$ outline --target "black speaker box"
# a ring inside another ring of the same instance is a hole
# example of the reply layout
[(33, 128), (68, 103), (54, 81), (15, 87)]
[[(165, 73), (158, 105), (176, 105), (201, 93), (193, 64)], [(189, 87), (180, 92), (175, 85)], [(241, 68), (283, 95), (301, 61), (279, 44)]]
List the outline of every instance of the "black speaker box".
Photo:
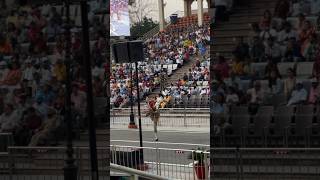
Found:
[(129, 48), (129, 52), (130, 62), (133, 62), (144, 61), (143, 44), (143, 42), (139, 40), (134, 40), (136, 41), (129, 41), (129, 45), (128, 43)]
[(127, 42), (121, 42), (119, 43), (113, 44), (112, 48), (113, 54), (115, 61), (115, 63), (127, 63), (131, 62), (129, 61), (128, 44)]

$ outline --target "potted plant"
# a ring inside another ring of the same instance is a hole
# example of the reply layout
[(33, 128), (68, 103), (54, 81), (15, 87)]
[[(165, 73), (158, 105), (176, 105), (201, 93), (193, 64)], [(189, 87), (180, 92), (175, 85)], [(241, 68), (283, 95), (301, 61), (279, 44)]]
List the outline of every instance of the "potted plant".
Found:
[(196, 174), (196, 175), (199, 180), (206, 179), (206, 174), (205, 157), (205, 153), (204, 155), (205, 150), (202, 148), (198, 148), (198, 149), (193, 151), (190, 158), (194, 160), (194, 170)]

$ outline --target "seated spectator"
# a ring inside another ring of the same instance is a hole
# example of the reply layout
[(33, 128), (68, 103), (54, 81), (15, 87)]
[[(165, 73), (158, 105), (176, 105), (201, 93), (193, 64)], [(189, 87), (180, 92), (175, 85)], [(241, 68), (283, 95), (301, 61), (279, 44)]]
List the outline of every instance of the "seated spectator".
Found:
[(5, 61), (1, 61), (0, 64), (0, 82), (4, 80), (4, 79), (7, 75), (8, 71), (9, 71), (7, 67), (7, 63)]
[(226, 97), (226, 103), (229, 105), (237, 105), (239, 102), (239, 98), (238, 94), (237, 94), (235, 89), (234, 88), (230, 86), (228, 89), (228, 91)]
[(52, 92), (52, 88), (48, 83), (48, 82), (44, 84), (42, 84), (40, 89), (36, 91), (35, 97), (36, 99), (41, 98), (43, 102), (44, 103), (48, 105), (51, 105), (53, 102), (55, 98), (55, 95), (53, 91)]
[(264, 75), (265, 75), (265, 79), (269, 79), (270, 78), (272, 73), (275, 73), (275, 75), (277, 78), (281, 78), (281, 75), (278, 68), (277, 64), (275, 63), (270, 59), (269, 59), (265, 68)]
[(263, 43), (258, 36), (255, 36), (253, 40), (253, 44), (251, 45), (250, 52), (250, 56), (253, 60), (255, 62), (261, 62), (264, 57), (265, 51), (264, 47), (265, 48)]
[(275, 8), (274, 16), (282, 19), (286, 19), (290, 10), (290, 8), (289, 10), (290, 4), (288, 0), (278, 0)]
[(308, 61), (314, 61), (317, 57), (317, 56), (320, 52), (320, 41), (319, 36), (318, 38), (316, 34), (313, 34), (311, 37), (310, 41), (308, 45), (306, 45), (305, 50), (304, 49), (303, 55), (306, 59)]
[(260, 105), (262, 104), (265, 97), (265, 93), (263, 89), (262, 90), (261, 85), (259, 81), (255, 81), (254, 84), (253, 88), (247, 90), (247, 97), (249, 101), (249, 111), (251, 114), (255, 114), (257, 111)]
[(273, 94), (279, 94), (283, 92), (282, 86), (282, 82), (278, 73), (280, 73), (276, 70), (274, 68), (271, 72), (269, 77), (268, 78), (268, 85), (270, 89), (270, 92)]
[(319, 14), (316, 22), (316, 30), (319, 31), (320, 31), (320, 16)]
[(271, 23), (272, 15), (270, 11), (268, 10), (267, 9), (264, 13), (264, 14), (261, 20), (260, 21), (259, 25), (260, 29), (265, 30), (263, 29), (268, 29), (270, 27)]
[(213, 114), (213, 122), (210, 122), (214, 124), (213, 134), (217, 134), (221, 133), (221, 129), (227, 128), (229, 125), (226, 120), (225, 113), (226, 112), (225, 107), (224, 100), (224, 96), (222, 93), (218, 93), (215, 97), (214, 95), (210, 104), (210, 113)]
[(309, 44), (311, 39), (313, 38), (311, 37), (315, 34), (315, 30), (312, 26), (310, 21), (305, 21), (301, 30), (299, 34), (299, 38), (301, 45), (301, 53), (303, 54), (306, 49), (308, 44)]
[(31, 134), (35, 133), (35, 132), (41, 125), (43, 120), (42, 120), (41, 116), (38, 115), (36, 111), (37, 110), (32, 107), (31, 106), (28, 110), (27, 108), (27, 112), (24, 118), (23, 123), (23, 128), (25, 128), (29, 131), (31, 131)]
[(240, 76), (244, 75), (244, 62), (237, 58), (235, 58), (232, 64), (232, 68), (231, 73), (232, 76)]
[(287, 99), (289, 99), (291, 94), (295, 87), (296, 83), (296, 74), (294, 69), (292, 68), (288, 68), (287, 72), (288, 76), (284, 81), (284, 95), (285, 95)]
[(4, 87), (8, 87), (9, 89), (13, 89), (18, 88), (18, 86), (20, 82), (22, 74), (20, 67), (18, 62), (14, 62), (9, 66), (9, 70), (6, 77), (5, 76), (4, 80), (0, 81), (0, 85)]
[(34, 135), (33, 135), (29, 144), (29, 146), (33, 147), (38, 145), (41, 144), (47, 144), (46, 141), (47, 140), (48, 140), (54, 131), (59, 125), (59, 118), (55, 109), (50, 108), (49, 110), (48, 108), (48, 117), (46, 121), (38, 128)]
[(286, 48), (284, 53), (284, 57), (285, 61), (289, 61), (291, 62), (295, 61), (295, 63), (298, 59), (302, 59), (304, 57), (301, 54), (301, 49), (300, 45), (296, 40), (295, 38), (290, 38), (290, 39), (287, 43)]
[(267, 43), (265, 45), (265, 55), (269, 58), (274, 62), (276, 63), (281, 61), (281, 50), (280, 46), (276, 41), (275, 43), (274, 38), (268, 38)]
[(43, 102), (44, 100), (42, 96), (38, 96), (35, 103), (31, 106), (37, 110), (37, 113), (39, 113), (42, 119), (45, 121), (47, 117), (47, 113), (49, 106)]
[(307, 100), (308, 93), (304, 87), (302, 83), (297, 83), (296, 88), (295, 86), (295, 91), (294, 89), (289, 100), (287, 106), (294, 105), (304, 104)]
[(299, 32), (300, 34), (300, 32), (303, 27), (305, 23), (306, 19), (305, 15), (302, 13), (301, 12), (298, 16), (298, 27), (297, 27)]
[(7, 41), (4, 35), (0, 34), (0, 54), (5, 55), (10, 55), (12, 52), (13, 51), (12, 48), (11, 44)]
[(312, 75), (311, 77), (316, 78), (319, 82), (320, 80), (320, 53), (316, 58), (313, 64)]
[(242, 61), (249, 57), (249, 46), (248, 44), (244, 42), (243, 37), (240, 37), (238, 40), (237, 44), (234, 50), (233, 51), (233, 55), (240, 59)]
[(12, 132), (18, 127), (19, 123), (19, 117), (17, 111), (15, 111), (14, 106), (11, 104), (6, 104), (4, 110), (4, 111), (0, 117), (0, 132)]
[(215, 0), (215, 2), (214, 2), (216, 10), (215, 15), (215, 20), (216, 22), (225, 21), (228, 19), (227, 10), (228, 4), (228, 0)]
[(297, 17), (295, 16), (297, 16), (301, 13), (300, 8), (300, 1), (298, 0), (291, 0), (290, 8), (290, 12), (291, 16)]
[(61, 59), (58, 59), (55, 65), (54, 66), (53, 70), (53, 74), (57, 79), (60, 82), (64, 82), (66, 78), (66, 68)]
[(320, 89), (319, 82), (317, 82), (316, 80), (312, 82), (312, 85), (310, 89), (308, 101), (309, 104), (314, 104), (314, 105), (318, 103), (319, 101), (320, 93)]
[(79, 87), (77, 85), (73, 85), (72, 90), (71, 98), (73, 106), (73, 107), (76, 111), (78, 113), (83, 116), (85, 116), (87, 102), (86, 99), (86, 94), (84, 92), (80, 91), (79, 92)]
[(223, 79), (227, 78), (229, 77), (229, 73), (230, 69), (228, 64), (223, 56), (219, 56), (218, 59), (218, 64), (216, 64), (214, 68), (220, 75)]
[(283, 30), (279, 32), (278, 36), (278, 40), (280, 44), (285, 44), (292, 38), (298, 39), (298, 37), (297, 33), (292, 27), (290, 23), (286, 21), (283, 25)]
[(268, 40), (268, 39), (272, 38), (273, 39), (277, 39), (278, 35), (278, 34), (277, 30), (271, 27), (266, 27), (266, 29), (262, 30), (260, 33), (260, 38), (263, 42), (267, 42)]

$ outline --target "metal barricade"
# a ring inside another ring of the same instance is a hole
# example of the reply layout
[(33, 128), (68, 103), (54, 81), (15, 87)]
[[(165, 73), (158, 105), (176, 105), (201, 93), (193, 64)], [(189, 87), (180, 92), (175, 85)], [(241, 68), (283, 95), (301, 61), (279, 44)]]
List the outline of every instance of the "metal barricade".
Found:
[(8, 146), (12, 146), (14, 144), (13, 137), (12, 133), (0, 133), (0, 152), (7, 152), (8, 150), (7, 151)]
[(222, 178), (227, 179), (241, 180), (250, 179), (279, 179), (283, 180), (304, 179), (318, 179), (320, 172), (320, 157), (319, 159), (320, 148), (215, 148), (211, 149), (212, 157), (211, 156), (212, 168), (211, 179), (218, 179)]
[(209, 158), (210, 152), (196, 150), (174, 149), (164, 148), (144, 147), (142, 148), (134, 146), (119, 146), (111, 145), (111, 163), (117, 164), (122, 166), (129, 167), (134, 169), (143, 170), (148, 173), (157, 175), (171, 179), (181, 179), (185, 180), (198, 179), (208, 180), (209, 178), (208, 174), (209, 170)]
[[(6, 172), (0, 175), (0, 180), (7, 178), (11, 180), (31, 180), (35, 179), (52, 180), (50, 179), (63, 180), (64, 178), (64, 174), (63, 169), (65, 165), (66, 153), (66, 147), (9, 147), (7, 155), (2, 156), (7, 159)], [(91, 180), (90, 169), (90, 152), (89, 148), (85, 147), (74, 147), (74, 155), (75, 163), (78, 168), (78, 180)], [(99, 177), (103, 180), (109, 180), (109, 157), (110, 152), (108, 147), (103, 148), (97, 148), (98, 157)], [(4, 165), (4, 160), (0, 162)]]

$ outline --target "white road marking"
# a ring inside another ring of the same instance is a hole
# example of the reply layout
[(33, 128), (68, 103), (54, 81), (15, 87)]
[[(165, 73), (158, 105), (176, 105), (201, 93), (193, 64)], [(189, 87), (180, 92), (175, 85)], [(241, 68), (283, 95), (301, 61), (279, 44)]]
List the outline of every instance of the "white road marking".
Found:
[[(209, 147), (211, 145), (203, 144), (198, 144), (186, 143), (182, 143), (166, 142), (157, 142), (147, 141), (143, 141), (143, 143), (150, 144), (158, 144), (173, 145), (177, 145), (192, 146), (205, 146)], [(110, 143), (115, 142), (122, 142), (135, 143), (139, 143), (139, 141), (125, 140), (109, 140), (112, 142)]]
[[(205, 134), (210, 133), (210, 129), (196, 130), (197, 131), (193, 130), (187, 130), (189, 131), (183, 130), (164, 130), (158, 129), (158, 133), (165, 132), (171, 133), (175, 133), (179, 132), (180, 133), (182, 132), (188, 134)], [(132, 129), (116, 128), (110, 128), (111, 131), (139, 131), (139, 129)], [(143, 132), (153, 132), (153, 130), (145, 129), (143, 129)]]

